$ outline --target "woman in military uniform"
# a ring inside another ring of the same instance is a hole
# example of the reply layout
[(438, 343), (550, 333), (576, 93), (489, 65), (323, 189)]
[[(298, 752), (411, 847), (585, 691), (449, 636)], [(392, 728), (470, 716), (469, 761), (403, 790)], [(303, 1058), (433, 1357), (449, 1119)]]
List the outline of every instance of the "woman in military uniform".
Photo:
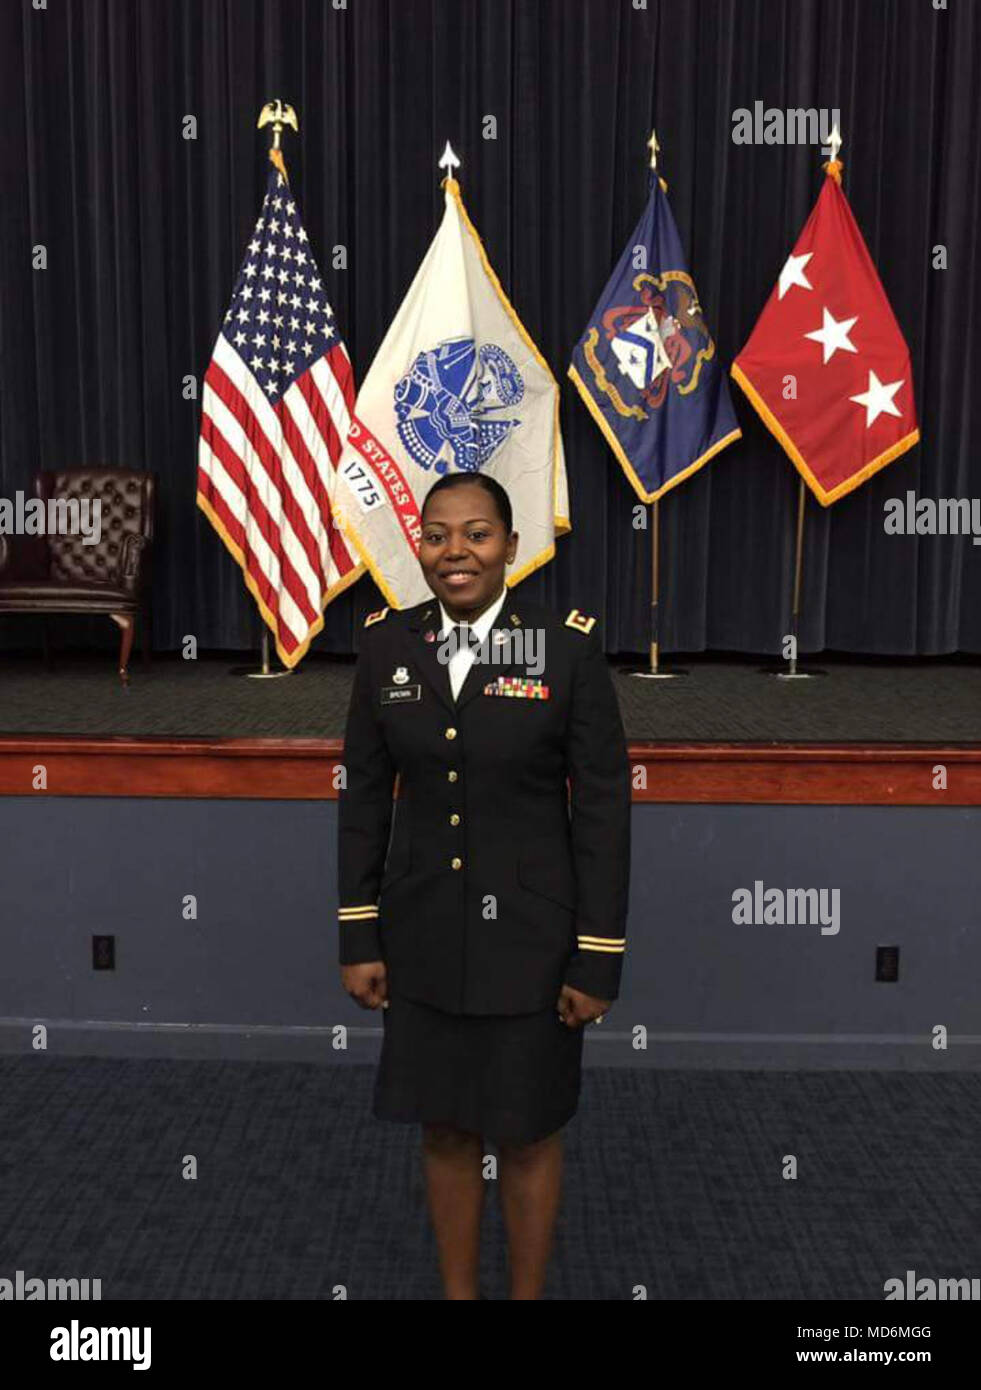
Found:
[(630, 778), (621, 716), (594, 620), (574, 610), (565, 618), (508, 590), (504, 580), (518, 543), (506, 490), (486, 474), (453, 473), (438, 480), (424, 501), (419, 559), (433, 599), (406, 610), (371, 613), (366, 620), (345, 733), (346, 784), (339, 805), (340, 957), (344, 987), (364, 1008), (383, 1009), (384, 1038), (374, 1097), (376, 1117), (422, 1124), (424, 1167), (446, 1298), (477, 1299), (484, 1142), (498, 1148), (512, 1298), (537, 1298), (543, 1285), (560, 1189), (562, 1127), (577, 1110), (584, 1024), (598, 1022), (618, 992), (625, 941), (629, 868)]

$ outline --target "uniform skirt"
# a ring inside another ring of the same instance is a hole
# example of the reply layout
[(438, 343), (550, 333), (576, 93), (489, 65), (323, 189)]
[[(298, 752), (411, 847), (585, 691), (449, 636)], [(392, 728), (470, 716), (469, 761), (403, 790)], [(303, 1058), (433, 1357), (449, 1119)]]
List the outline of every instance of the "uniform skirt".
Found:
[(580, 1089), (583, 1028), (571, 1029), (560, 1020), (555, 1006), (527, 1015), (454, 1015), (396, 994), (382, 1011), (384, 1035), (374, 1094), (373, 1112), (378, 1119), (450, 1125), (496, 1143), (523, 1145), (543, 1139), (564, 1125), (576, 1111)]

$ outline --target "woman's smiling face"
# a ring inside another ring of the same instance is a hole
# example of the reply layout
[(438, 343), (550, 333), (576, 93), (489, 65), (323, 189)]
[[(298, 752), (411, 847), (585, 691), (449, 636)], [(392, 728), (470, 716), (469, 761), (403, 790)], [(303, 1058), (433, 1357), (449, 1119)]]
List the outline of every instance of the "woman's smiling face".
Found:
[(509, 537), (492, 495), (478, 483), (442, 489), (426, 502), (419, 553), (420, 564), (429, 587), (453, 618), (474, 620), (497, 598), (504, 583), (506, 565), (513, 561), (519, 539), (515, 531)]

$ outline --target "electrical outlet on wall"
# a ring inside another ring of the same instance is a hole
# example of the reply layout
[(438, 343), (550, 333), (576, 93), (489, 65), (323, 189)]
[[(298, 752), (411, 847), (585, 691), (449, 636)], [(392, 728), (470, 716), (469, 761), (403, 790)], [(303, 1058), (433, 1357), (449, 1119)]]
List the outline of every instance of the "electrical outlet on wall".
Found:
[(876, 969), (875, 978), (877, 982), (897, 982), (899, 977), (899, 946), (878, 946), (876, 954)]
[(94, 970), (115, 970), (115, 935), (93, 935), (92, 942), (92, 965)]

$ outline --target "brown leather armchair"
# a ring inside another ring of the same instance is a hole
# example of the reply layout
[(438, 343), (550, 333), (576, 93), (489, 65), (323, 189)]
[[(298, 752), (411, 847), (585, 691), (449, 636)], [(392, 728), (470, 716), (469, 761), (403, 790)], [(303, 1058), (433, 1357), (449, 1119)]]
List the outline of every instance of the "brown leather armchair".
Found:
[(62, 471), (41, 470), (35, 478), (35, 496), (43, 500), (47, 517), (49, 499), (101, 501), (100, 534), (96, 544), (84, 544), (82, 534), (0, 535), (0, 612), (61, 613), (106, 613), (122, 628), (118, 671), (124, 683), (128, 680), (128, 666), (138, 614), (142, 622), (141, 636), (144, 659), (148, 661), (151, 641), (151, 567), (154, 524), (155, 476), (143, 470), (88, 468)]

